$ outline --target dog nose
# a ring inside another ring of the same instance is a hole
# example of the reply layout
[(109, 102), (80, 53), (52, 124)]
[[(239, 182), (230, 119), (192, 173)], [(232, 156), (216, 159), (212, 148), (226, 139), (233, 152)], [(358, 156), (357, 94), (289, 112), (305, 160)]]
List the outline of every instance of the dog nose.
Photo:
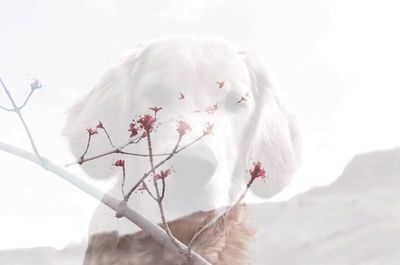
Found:
[(191, 178), (195, 178), (202, 182), (207, 182), (214, 174), (216, 170), (216, 161), (210, 157), (206, 157), (205, 155), (201, 154), (189, 153), (191, 154), (184, 154), (180, 156), (177, 156), (176, 160), (172, 164), (173, 167), (177, 174), (190, 174)]
[(214, 174), (217, 168), (217, 158), (214, 150), (210, 147), (204, 144), (200, 143), (196, 143), (182, 150), (173, 157), (168, 163), (174, 170), (176, 175), (186, 175), (187, 178), (194, 179), (200, 183), (206, 183)]

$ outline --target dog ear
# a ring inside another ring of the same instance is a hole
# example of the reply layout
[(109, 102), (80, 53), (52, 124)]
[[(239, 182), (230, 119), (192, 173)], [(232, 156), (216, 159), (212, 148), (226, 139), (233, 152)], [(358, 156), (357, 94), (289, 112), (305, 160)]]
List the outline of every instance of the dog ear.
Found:
[[(96, 125), (101, 121), (111, 138), (115, 147), (126, 143), (129, 139), (129, 121), (134, 117), (128, 116), (133, 114), (129, 112), (129, 95), (128, 91), (132, 90), (135, 77), (135, 71), (145, 48), (145, 45), (138, 45), (135, 49), (126, 54), (120, 62), (109, 70), (88, 94), (71, 107), (66, 113), (66, 124), (61, 134), (66, 136), (71, 150), (77, 161), (82, 156), (88, 143), (88, 128), (96, 129)], [(116, 172), (111, 166), (116, 160), (111, 156), (105, 156), (94, 160), (83, 163), (81, 166), (86, 173), (93, 178), (103, 179), (112, 177)], [(101, 154), (105, 152), (110, 151), (112, 147), (106, 135), (101, 129), (97, 129), (98, 133), (92, 136), (88, 150), (85, 158)]]
[(247, 66), (252, 80), (252, 88), (256, 110), (255, 111), (249, 133), (249, 149), (247, 150), (246, 161), (250, 162), (260, 161), (265, 169), (267, 177), (264, 182), (258, 179), (254, 181), (250, 189), (256, 195), (262, 198), (269, 198), (281, 191), (284, 187), (288, 185), (295, 170), (298, 166), (301, 158), (301, 143), (297, 127), (291, 116), (286, 110), (279, 100), (275, 93), (265, 68), (255, 55), (247, 52), (239, 52)]

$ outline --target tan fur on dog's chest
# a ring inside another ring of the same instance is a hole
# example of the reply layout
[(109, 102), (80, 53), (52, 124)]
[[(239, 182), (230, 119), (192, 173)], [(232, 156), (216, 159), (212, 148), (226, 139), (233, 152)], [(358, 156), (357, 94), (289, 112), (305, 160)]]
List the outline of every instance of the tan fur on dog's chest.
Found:
[[(117, 232), (107, 232), (96, 234), (91, 237), (86, 251), (84, 265), (181, 265), (185, 264), (181, 258), (172, 253), (163, 246), (150, 237), (146, 232), (143, 231), (129, 235), (119, 236)], [(194, 250), (214, 265), (245, 265), (250, 264), (248, 246), (255, 233), (254, 229), (251, 225), (246, 206), (242, 204), (237, 206), (231, 210), (230, 214), (225, 217), (220, 219), (216, 224), (201, 235), (193, 245)], [(197, 212), (191, 215), (169, 222), (170, 228), (175, 237), (185, 244), (187, 244), (198, 230), (212, 219), (219, 212), (215, 210), (206, 212)]]

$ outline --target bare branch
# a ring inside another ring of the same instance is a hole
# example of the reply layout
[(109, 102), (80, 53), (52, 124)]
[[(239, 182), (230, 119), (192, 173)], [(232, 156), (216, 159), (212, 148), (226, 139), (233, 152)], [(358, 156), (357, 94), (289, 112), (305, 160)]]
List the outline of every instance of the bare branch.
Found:
[(27, 134), (33, 150), (37, 157), (41, 160), (42, 158), (37, 149), (30, 131), (21, 113), (19, 108), (17, 106), (11, 94), (4, 83), (0, 77), (0, 82), (4, 90), (12, 105), (14, 109), (14, 111), (18, 116), (23, 126), (25, 131)]
[[(123, 216), (137, 225), (145, 231), (149, 233), (150, 236), (174, 253), (179, 255), (187, 251), (187, 247), (184, 244), (177, 240), (179, 246), (178, 250), (176, 245), (171, 242), (169, 237), (161, 227), (150, 222), (135, 211), (128, 207), (124, 201), (120, 201), (102, 192), (98, 189), (54, 163), (50, 160), (44, 157), (40, 159), (34, 154), (19, 148), (0, 142), (0, 150), (13, 154), (24, 159), (28, 160), (41, 166), (48, 171), (52, 172), (61, 177), (94, 198), (98, 200), (115, 211), (120, 215)], [(206, 260), (196, 253), (192, 251), (192, 258), (194, 262), (194, 265), (212, 265), (206, 261)]]

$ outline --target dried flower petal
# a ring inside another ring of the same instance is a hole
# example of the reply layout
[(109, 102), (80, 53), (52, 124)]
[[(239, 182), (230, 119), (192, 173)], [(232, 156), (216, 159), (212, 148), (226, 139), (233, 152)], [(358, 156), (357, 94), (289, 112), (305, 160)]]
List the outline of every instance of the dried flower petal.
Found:
[(101, 121), (100, 120), (96, 126), (96, 128), (103, 129), (104, 129), (104, 127)]
[(121, 160), (117, 160), (114, 164), (115, 166), (120, 167), (124, 167), (125, 165), (125, 161), (120, 159)]
[(205, 128), (203, 132), (203, 135), (208, 135), (212, 134), (213, 130), (214, 124), (207, 123)]
[(160, 173), (155, 174), (153, 177), (154, 180), (164, 179), (171, 174), (171, 170), (169, 169), (164, 170), (166, 171), (162, 170), (161, 169)]
[(86, 129), (89, 134), (89, 136), (91, 136), (97, 134), (98, 134), (97, 130), (91, 129), (93, 128), (90, 128)]
[(252, 170), (250, 169), (249, 171), (252, 179), (259, 178), (259, 177), (264, 178), (266, 177), (266, 173), (264, 169), (262, 168), (260, 160), (259, 162), (253, 163), (254, 166)]
[(180, 120), (179, 119), (178, 124), (177, 130), (180, 136), (186, 135), (187, 131), (191, 131), (192, 128), (190, 126), (186, 121)]
[(225, 82), (226, 81), (217, 81), (216, 83), (218, 84), (218, 88), (222, 88), (224, 86)]
[(137, 121), (146, 132), (148, 132), (152, 130), (156, 121), (156, 118), (149, 114), (145, 114), (144, 116), (140, 117), (141, 118)]
[(218, 108), (218, 103), (216, 103), (213, 105), (205, 108), (205, 111), (209, 114), (214, 114), (215, 112)]
[(136, 124), (133, 122), (131, 122), (129, 126), (128, 132), (129, 131), (131, 132), (130, 137), (134, 137), (135, 136), (138, 134), (138, 128), (136, 128)]

